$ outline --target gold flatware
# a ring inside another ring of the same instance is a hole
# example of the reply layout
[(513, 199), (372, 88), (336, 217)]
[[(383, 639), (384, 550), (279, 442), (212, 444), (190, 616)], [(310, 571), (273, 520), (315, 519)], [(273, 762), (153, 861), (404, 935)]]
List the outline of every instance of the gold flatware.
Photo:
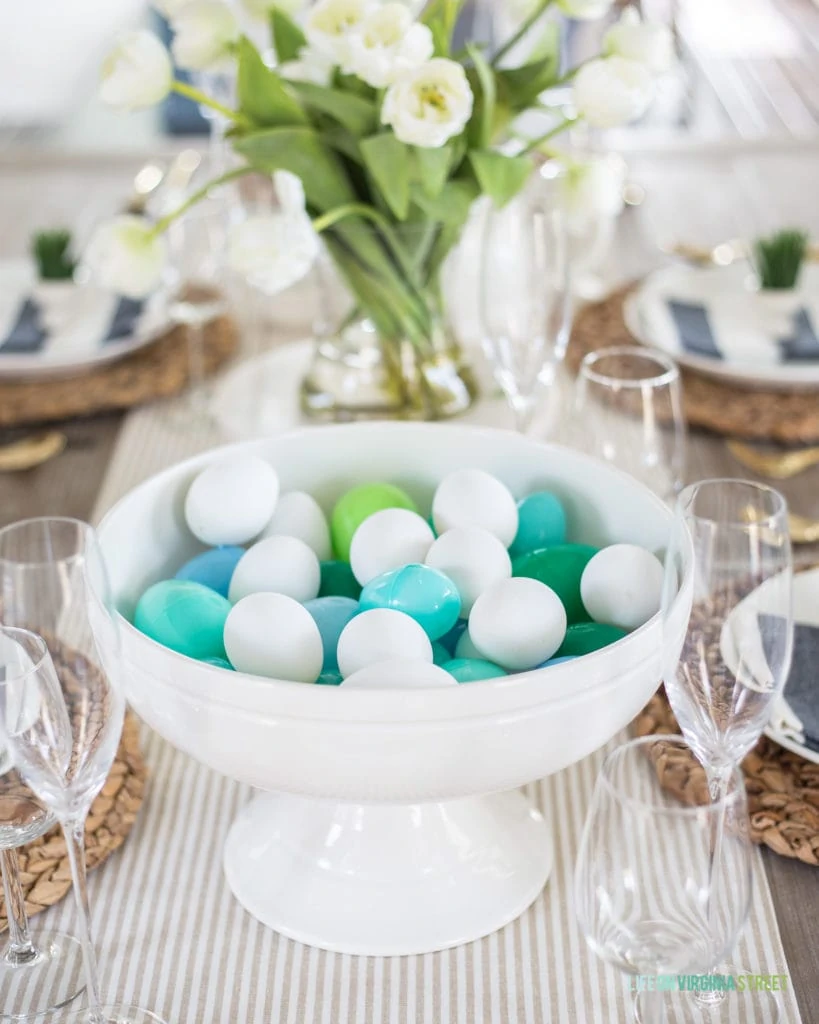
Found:
[(744, 466), (768, 478), (779, 480), (787, 480), (819, 464), (819, 446), (783, 452), (766, 452), (737, 441), (728, 441), (727, 447), (734, 458)]
[(791, 514), (789, 518), (789, 523), (791, 538), (792, 542), (797, 545), (803, 545), (819, 543), (819, 520), (810, 518), (795, 514)]
[(0, 472), (18, 472), (34, 468), (61, 454), (67, 444), (67, 437), (59, 431), (46, 431), (19, 440), (0, 447)]
[[(741, 239), (730, 239), (711, 248), (679, 243), (668, 246), (666, 250), (669, 254), (696, 265), (701, 266), (708, 266), (727, 267), (736, 262), (744, 261), (750, 259), (751, 251), (749, 243)], [(812, 261), (819, 261), (819, 246), (808, 246), (806, 258)]]

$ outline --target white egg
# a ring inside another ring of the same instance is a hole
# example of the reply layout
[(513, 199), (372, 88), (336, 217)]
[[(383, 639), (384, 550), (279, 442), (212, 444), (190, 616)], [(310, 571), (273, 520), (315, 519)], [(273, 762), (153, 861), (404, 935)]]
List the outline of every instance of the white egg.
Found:
[(405, 509), (391, 508), (376, 512), (363, 521), (354, 534), (350, 549), (350, 564), (357, 581), (363, 586), (381, 574), (411, 564), (423, 563), (435, 538), (429, 524), (418, 514)]
[(512, 672), (521, 672), (534, 668), (554, 655), (563, 641), (568, 626), (564, 606), (555, 592), (537, 580), (525, 578), (512, 578), (496, 584), (477, 599), (469, 619), (469, 633), (475, 646), (483, 657)]
[(313, 550), (320, 561), (331, 560), (331, 538), (327, 520), (322, 510), (313, 497), (305, 492), (295, 491), (281, 495), (272, 518), (263, 533), (263, 538), (280, 535), (294, 537), (303, 541)]
[(317, 597), (320, 587), (321, 577), (320, 564), (313, 550), (303, 541), (293, 537), (273, 536), (259, 542), (251, 547), (239, 561), (232, 576), (228, 595), (232, 604), (252, 594), (265, 592), (283, 594), (301, 603), (307, 602)]
[(368, 666), (345, 679), (341, 685), (345, 687), (363, 689), (425, 689), (459, 685), (453, 676), (439, 667), (424, 661), (414, 661), (393, 659)]
[(225, 648), (230, 662), (237, 671), (271, 678), (314, 684), (321, 673), (323, 660), (323, 647), (319, 629), (310, 613), (298, 602), (282, 594), (258, 593), (245, 598), (235, 605), (227, 617), (224, 633)]
[(587, 564), (581, 578), (581, 598), (587, 611), (594, 621), (629, 630), (637, 629), (655, 615), (660, 610), (664, 572), (662, 563), (653, 553), (636, 545), (618, 544), (601, 549)]
[(495, 535), (507, 549), (517, 534), (519, 520), (517, 504), (509, 489), (495, 477), (481, 470), (465, 469), (448, 474), (438, 487), (433, 500), (432, 512), (435, 529), (440, 536), (457, 527), (477, 526)]
[(403, 660), (433, 662), (432, 646), (427, 634), (417, 622), (404, 613), (389, 609), (373, 609), (359, 614), (349, 622), (342, 632), (338, 642), (337, 655), (340, 672), (345, 679), (361, 670), (384, 661)]
[(426, 564), (440, 571), (450, 578), (457, 588), (461, 598), (461, 617), (467, 618), (477, 598), (492, 585), (512, 575), (512, 564), (507, 549), (495, 535), (480, 527), (468, 526), (449, 530), (434, 542), (427, 555)]
[(459, 638), (455, 648), (454, 657), (458, 659), (474, 659), (485, 660), (485, 655), (477, 649), (467, 628)]
[(246, 544), (260, 534), (268, 524), (276, 508), (280, 487), (277, 473), (269, 463), (254, 455), (233, 455), (210, 466), (197, 476), (188, 490), (185, 502), (185, 518), (192, 533), (203, 543), (209, 546), (236, 545)]

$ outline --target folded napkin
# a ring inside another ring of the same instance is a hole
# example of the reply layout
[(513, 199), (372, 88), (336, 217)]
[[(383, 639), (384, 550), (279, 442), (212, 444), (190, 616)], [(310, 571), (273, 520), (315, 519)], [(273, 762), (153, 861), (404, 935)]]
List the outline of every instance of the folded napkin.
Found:
[[(797, 624), (795, 630), (792, 667), (783, 696), (774, 706), (770, 722), (771, 727), (780, 734), (797, 742), (811, 750), (819, 753), (819, 627)], [(765, 646), (767, 637), (774, 638), (779, 631), (767, 627), (775, 622), (776, 616), (759, 615), (760, 629)]]

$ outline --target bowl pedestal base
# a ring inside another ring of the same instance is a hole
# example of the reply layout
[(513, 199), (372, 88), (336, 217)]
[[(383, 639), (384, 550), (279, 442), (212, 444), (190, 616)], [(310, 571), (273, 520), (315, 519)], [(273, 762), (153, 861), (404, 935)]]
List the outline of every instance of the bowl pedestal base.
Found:
[(230, 830), (224, 853), (225, 873), (234, 895), (253, 916), (272, 929), (302, 943), (341, 953), (382, 956), (420, 954), (448, 948), (491, 934), (523, 913), (539, 895), (553, 867), (552, 838), (542, 817), (518, 791), (437, 803), (409, 805), (356, 805), (268, 793), (257, 796), (244, 809)]

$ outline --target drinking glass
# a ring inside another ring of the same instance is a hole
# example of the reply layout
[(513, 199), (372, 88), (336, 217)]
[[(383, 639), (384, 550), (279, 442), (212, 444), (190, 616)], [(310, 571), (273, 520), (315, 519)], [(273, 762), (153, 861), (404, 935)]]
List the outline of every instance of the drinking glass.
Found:
[[(747, 802), (742, 774), (736, 767), (728, 774), (722, 798), (711, 803), (705, 790), (685, 803), (662, 787), (659, 777), (668, 774), (677, 779), (697, 765), (690, 748), (681, 736), (644, 737), (617, 748), (607, 756), (598, 778), (584, 830), (575, 871), (575, 910), (581, 930), (593, 953), (635, 978), (635, 1020), (643, 1024), (670, 1024), (684, 1019), (677, 1011), (687, 1003), (686, 993), (664, 992), (661, 977), (700, 973), (733, 948), (749, 916), (753, 855), (749, 836)], [(719, 864), (713, 868), (713, 839), (719, 820), (722, 824), (723, 840)], [(640, 983), (653, 976), (655, 991)], [(767, 1018), (738, 1018), (762, 1024)]]
[(638, 479), (664, 500), (673, 501), (681, 489), (685, 471), (686, 433), (679, 370), (673, 361), (661, 353), (637, 346), (624, 346), (605, 349), (589, 353), (582, 362), (575, 387), (572, 415), (567, 428), (571, 433), (570, 444), (614, 465)]
[(523, 433), (529, 428), (537, 405), (554, 381), (556, 372), (565, 355), (571, 324), (571, 295), (565, 217), (557, 200), (555, 182), (537, 176), (521, 194), (501, 208), (490, 207), (486, 210), (481, 259), (481, 314), (484, 348), (495, 377), (514, 413), (516, 429)]
[(0, 732), (20, 774), (40, 802), (56, 817), (63, 829), (71, 867), (89, 1006), (78, 1018), (86, 1024), (142, 1024), (159, 1020), (154, 1015), (134, 1007), (105, 1007), (101, 1006), (98, 970), (90, 933), (84, 846), (85, 819), (93, 802), (105, 783), (118, 747), (126, 703), (119, 684), (119, 638), (105, 568), (92, 527), (72, 519), (34, 519), (15, 524), (0, 531), (0, 591), (5, 625), (0, 628), (0, 664), (5, 668), (0, 686)]

